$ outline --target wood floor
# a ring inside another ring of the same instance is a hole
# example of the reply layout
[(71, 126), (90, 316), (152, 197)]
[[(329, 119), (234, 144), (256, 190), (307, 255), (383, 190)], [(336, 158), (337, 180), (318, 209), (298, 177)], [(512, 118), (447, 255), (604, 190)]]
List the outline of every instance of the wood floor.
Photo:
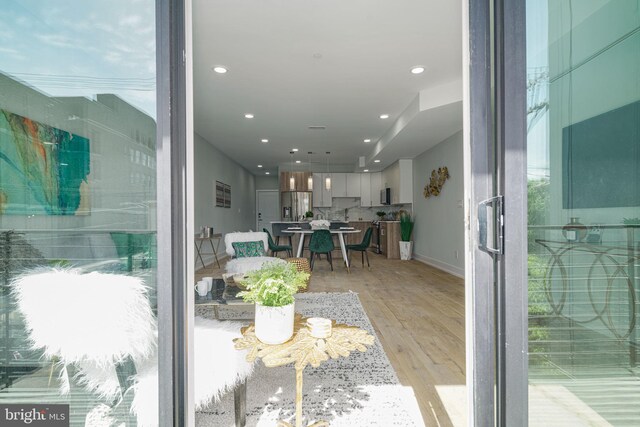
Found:
[[(362, 268), (359, 257), (354, 256), (352, 269), (349, 275), (341, 262), (336, 262), (335, 272), (331, 272), (326, 260), (317, 260), (309, 288), (309, 292), (341, 292), (352, 291), (357, 293), (402, 384), (412, 387), (419, 403), (426, 426), (442, 426), (465, 425), (465, 396), (464, 287), (463, 280), (417, 261), (389, 260), (382, 256), (370, 253), (371, 269)], [(208, 268), (197, 272), (197, 278), (207, 275), (221, 276), (220, 269)]]

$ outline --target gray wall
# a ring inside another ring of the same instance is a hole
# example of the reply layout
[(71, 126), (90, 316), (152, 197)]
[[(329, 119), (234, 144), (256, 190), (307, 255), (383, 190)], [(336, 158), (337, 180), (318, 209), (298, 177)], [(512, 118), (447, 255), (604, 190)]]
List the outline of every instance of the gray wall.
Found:
[[(415, 158), (413, 163), (414, 197), (413, 211), (415, 216), (415, 225), (413, 237), (414, 243), (414, 257), (419, 260), (435, 266), (463, 278), (464, 272), (464, 211), (462, 207), (463, 195), (463, 132), (458, 132), (429, 150)], [(423, 195), (424, 186), (428, 183), (431, 171), (444, 166), (448, 167), (450, 178), (445, 182), (440, 196), (426, 199)]]
[(255, 176), (255, 190), (279, 190), (279, 182), (278, 177), (274, 176)]
[[(213, 146), (206, 140), (196, 133), (194, 137), (195, 169), (195, 180), (194, 184), (195, 196), (195, 228), (197, 232), (202, 225), (212, 226), (215, 233), (225, 234), (229, 232), (240, 231), (247, 231), (255, 228), (255, 176)], [(231, 208), (215, 207), (215, 184), (216, 180), (231, 185)], [(220, 248), (223, 253), (224, 242), (222, 242)]]

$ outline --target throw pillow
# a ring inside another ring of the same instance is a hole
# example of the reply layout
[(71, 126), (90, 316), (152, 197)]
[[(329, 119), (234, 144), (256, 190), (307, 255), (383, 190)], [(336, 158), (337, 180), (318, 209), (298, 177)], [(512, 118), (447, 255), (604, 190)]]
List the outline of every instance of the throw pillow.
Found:
[(259, 257), (265, 255), (264, 243), (260, 240), (261, 241), (237, 242), (233, 242), (232, 244), (233, 250), (234, 248), (236, 258), (251, 257)]

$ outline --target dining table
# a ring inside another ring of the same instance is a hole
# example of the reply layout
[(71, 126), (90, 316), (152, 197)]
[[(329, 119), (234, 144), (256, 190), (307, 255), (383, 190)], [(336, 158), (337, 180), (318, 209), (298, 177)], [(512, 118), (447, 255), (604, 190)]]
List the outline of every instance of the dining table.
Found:
[[(354, 227), (342, 227), (334, 229), (326, 229), (333, 235), (338, 235), (342, 256), (347, 269), (350, 273), (350, 265), (347, 253), (344, 236), (346, 234), (352, 234), (359, 233), (362, 231), (352, 228)], [(312, 235), (316, 229), (303, 229), (299, 227), (291, 227), (281, 231), (285, 233), (300, 234), (300, 237), (297, 250), (297, 256), (298, 258), (302, 257), (305, 237), (308, 235)]]

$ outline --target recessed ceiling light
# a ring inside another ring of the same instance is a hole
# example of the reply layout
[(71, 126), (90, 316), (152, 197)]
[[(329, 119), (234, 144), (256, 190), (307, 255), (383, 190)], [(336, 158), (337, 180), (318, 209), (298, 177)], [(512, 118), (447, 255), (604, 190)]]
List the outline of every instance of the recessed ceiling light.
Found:
[(265, 175), (270, 175), (270, 172), (265, 172)]
[(300, 164), (301, 162), (301, 160), (296, 160), (295, 163)]
[(382, 114), (378, 117), (381, 119), (385, 119), (389, 118), (389, 114)]
[(245, 118), (250, 119), (254, 118), (254, 115), (250, 113), (246, 113), (244, 116)]
[(378, 159), (377, 159), (373, 161), (375, 162), (373, 163), (379, 163), (382, 161)]
[(292, 150), (293, 152), (297, 152), (300, 150), (297, 148), (293, 148)]
[(364, 169), (363, 172), (369, 172), (369, 169)]
[(371, 141), (371, 139), (364, 139), (364, 143), (370, 143)]
[(412, 74), (420, 74), (424, 72), (425, 71), (425, 67), (421, 66), (416, 66), (412, 67), (411, 70), (410, 70)]
[(264, 166), (260, 164), (256, 166), (259, 168), (262, 168)]
[(212, 69), (217, 73), (222, 74), (223, 74), (227, 73), (228, 69), (222, 66), (217, 66)]
[(261, 142), (263, 143), (267, 143), (270, 141), (267, 139), (261, 139)]

